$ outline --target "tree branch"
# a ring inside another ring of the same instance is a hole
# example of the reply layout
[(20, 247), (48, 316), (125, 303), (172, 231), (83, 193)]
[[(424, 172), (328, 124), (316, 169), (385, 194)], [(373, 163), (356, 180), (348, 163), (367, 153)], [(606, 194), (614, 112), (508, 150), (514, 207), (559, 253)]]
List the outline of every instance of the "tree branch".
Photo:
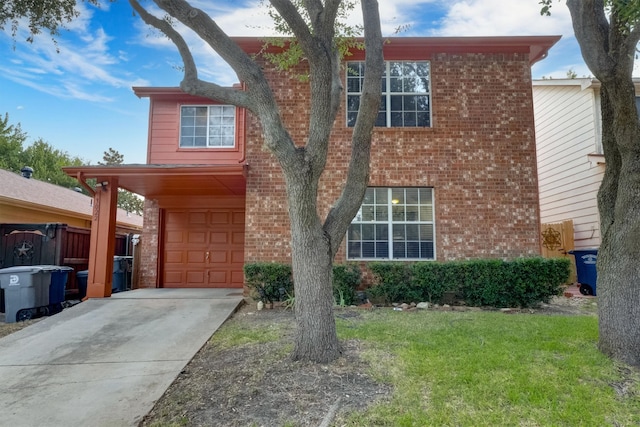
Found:
[(258, 64), (254, 61), (202, 10), (193, 7), (185, 0), (153, 0), (160, 8), (192, 30), (227, 62), (246, 85), (246, 91), (219, 87), (212, 83), (199, 80), (186, 82), (183, 86), (192, 94), (205, 96), (235, 105), (245, 106), (257, 116), (261, 122), (266, 144), (277, 157), (282, 165), (282, 159), (295, 158), (296, 149), (292, 139), (285, 127), (279, 113), (279, 109), (267, 80)]
[(609, 38), (610, 26), (604, 11), (604, 0), (567, 0), (567, 6), (571, 13), (574, 31), (584, 59), (590, 69), (598, 79), (602, 82), (612, 79), (615, 63), (610, 56), (610, 42)]
[(363, 84), (360, 107), (352, 136), (352, 151), (346, 183), (338, 200), (327, 216), (324, 226), (325, 233), (329, 236), (332, 256), (336, 254), (344, 237), (346, 230), (360, 207), (365, 192), (369, 177), (369, 168), (372, 133), (379, 109), (381, 89), (380, 83), (384, 68), (383, 47), (379, 13), (377, 0), (361, 0), (364, 21), (365, 43), (365, 67), (366, 71)]
[(156, 17), (143, 8), (137, 0), (128, 0), (133, 8), (147, 24), (154, 27), (160, 31), (172, 41), (176, 47), (183, 61), (184, 67), (184, 76), (180, 86), (183, 91), (191, 94), (203, 96), (247, 108), (249, 106), (246, 93), (235, 89), (220, 86), (213, 83), (203, 81), (198, 78), (197, 67), (188, 45), (184, 39), (171, 25), (168, 21)]

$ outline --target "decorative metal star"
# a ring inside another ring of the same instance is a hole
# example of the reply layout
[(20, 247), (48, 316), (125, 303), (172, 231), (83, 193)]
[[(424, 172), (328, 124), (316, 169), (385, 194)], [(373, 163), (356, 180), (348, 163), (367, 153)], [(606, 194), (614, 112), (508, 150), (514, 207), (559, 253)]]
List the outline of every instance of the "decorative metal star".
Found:
[(29, 242), (25, 241), (23, 241), (22, 243), (21, 241), (21, 246), (17, 246), (14, 248), (14, 252), (16, 256), (20, 258), (25, 257), (29, 257), (31, 256), (30, 252), (32, 252), (33, 248), (33, 244)]

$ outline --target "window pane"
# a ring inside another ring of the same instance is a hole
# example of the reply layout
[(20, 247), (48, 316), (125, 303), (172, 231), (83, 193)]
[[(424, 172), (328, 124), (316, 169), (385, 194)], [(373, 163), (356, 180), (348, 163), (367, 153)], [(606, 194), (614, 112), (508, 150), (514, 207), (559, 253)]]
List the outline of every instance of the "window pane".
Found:
[(402, 78), (396, 78), (392, 77), (391, 79), (390, 77), (390, 90), (388, 90), (392, 93), (399, 93), (403, 92), (402, 82)]
[(408, 188), (405, 190), (406, 198), (406, 203), (409, 204), (418, 204), (419, 202), (419, 190), (416, 188)]
[(365, 195), (362, 204), (374, 204), (375, 202), (375, 190), (372, 188), (367, 188), (365, 192)]
[(406, 240), (405, 233), (405, 225), (401, 224), (394, 224), (392, 227), (393, 240), (396, 241), (402, 241)]
[(362, 242), (362, 257), (365, 258), (374, 258), (375, 256), (375, 243), (373, 242)]
[(406, 240), (411, 240), (416, 241), (420, 240), (419, 229), (419, 225), (415, 224), (408, 224), (405, 226), (406, 234)]
[(182, 136), (180, 142), (180, 146), (184, 147), (188, 147), (193, 146), (193, 138), (189, 137), (186, 137)]
[(193, 145), (197, 147), (206, 147), (206, 137), (202, 136), (198, 137), (195, 137), (194, 139), (194, 143)]
[(419, 191), (420, 203), (425, 204), (431, 203), (432, 199), (432, 189), (428, 188), (421, 188)]
[(363, 224), (362, 227), (362, 240), (375, 240), (375, 225), (371, 224)]
[(388, 242), (377, 242), (376, 245), (376, 258), (388, 258), (389, 256), (389, 247)]
[(420, 225), (420, 240), (425, 241), (433, 241), (433, 225)]
[(434, 252), (433, 243), (431, 242), (421, 242), (420, 246), (421, 248), (421, 256), (419, 256), (423, 259), (434, 259)]
[[(357, 113), (353, 113), (351, 112), (347, 114), (347, 126), (349, 127), (353, 127), (355, 124), (357, 117)], [(376, 121), (376, 126), (380, 126), (377, 123)]]
[(417, 116), (417, 126), (422, 127), (429, 127), (430, 125), (430, 118), (429, 113), (418, 113)]
[(353, 111), (357, 112), (359, 110), (360, 102), (360, 96), (358, 95), (349, 95), (347, 98), (347, 107), (348, 111), (353, 112)]
[(391, 96), (391, 111), (402, 111), (402, 96)]
[(398, 112), (392, 112), (391, 115), (391, 127), (402, 127), (403, 125), (403, 120), (402, 113)]
[(422, 221), (433, 221), (433, 210), (432, 206), (428, 205), (422, 205), (424, 206), (420, 206), (420, 213), (419, 220)]
[(388, 202), (388, 189), (386, 188), (377, 188), (375, 191), (376, 203), (380, 205), (386, 205)]
[(403, 126), (406, 127), (414, 127), (417, 125), (416, 114), (415, 112), (407, 112), (403, 113)]
[(420, 243), (418, 242), (407, 242), (406, 247), (406, 252), (407, 258), (420, 258)]
[(380, 225), (380, 224), (375, 226), (376, 240), (379, 241), (388, 241), (388, 225)]
[(372, 221), (375, 219), (374, 216), (374, 206), (373, 206), (365, 205), (367, 206), (362, 206), (362, 221)]
[(348, 239), (352, 241), (355, 240), (361, 240), (361, 225), (357, 224), (351, 224), (348, 229)]
[(361, 246), (360, 242), (349, 242), (347, 252), (348, 250), (348, 256), (351, 258), (361, 258)]
[(377, 205), (375, 209), (376, 221), (384, 221), (388, 220), (388, 208), (386, 204), (384, 205)]
[(348, 77), (347, 80), (347, 89), (348, 93), (353, 93), (360, 92), (360, 79), (358, 78)]
[(405, 221), (405, 207), (401, 205), (393, 205), (392, 208), (392, 221), (396, 222), (397, 221)]
[(410, 206), (406, 206), (405, 213), (406, 211), (406, 221), (419, 221), (419, 206), (415, 205), (415, 206), (408, 205)]
[(394, 188), (392, 191), (392, 203), (395, 204), (405, 204), (405, 193), (404, 189), (400, 188)]
[(375, 126), (380, 127), (386, 127), (386, 113), (382, 112), (380, 113), (379, 113), (377, 118), (376, 121)]
[(406, 258), (405, 243), (403, 242), (394, 242), (393, 245), (393, 257), (396, 258), (403, 259), (401, 258)]

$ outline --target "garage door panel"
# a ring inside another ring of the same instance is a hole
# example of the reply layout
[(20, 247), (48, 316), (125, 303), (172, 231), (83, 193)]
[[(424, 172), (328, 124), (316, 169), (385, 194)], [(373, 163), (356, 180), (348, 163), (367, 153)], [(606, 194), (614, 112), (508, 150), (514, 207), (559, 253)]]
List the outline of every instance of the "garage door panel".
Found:
[(227, 264), (228, 262), (228, 255), (226, 251), (211, 251), (210, 254), (210, 263), (215, 264)]
[(172, 210), (166, 211), (164, 216), (163, 251), (163, 287), (242, 287), (244, 280), (243, 270), (244, 258), (244, 212), (236, 209), (201, 209), (190, 211), (186, 209)]
[(188, 234), (188, 241), (186, 241), (190, 244), (206, 244), (206, 232), (202, 231), (189, 231)]
[(166, 251), (165, 260), (166, 263), (171, 264), (182, 264), (184, 260), (183, 259), (183, 252), (181, 251)]
[(189, 218), (189, 223), (193, 225), (202, 225), (206, 224), (207, 220), (207, 212), (205, 211), (197, 212), (199, 211), (191, 211), (188, 216)]
[(187, 271), (186, 276), (186, 278), (187, 284), (191, 284), (196, 285), (201, 284), (205, 284), (205, 278), (206, 276), (204, 271), (196, 271), (190, 270), (192, 271)]
[(198, 251), (188, 251), (187, 254), (187, 263), (190, 264), (204, 264), (206, 260), (206, 253), (200, 250), (196, 250)]
[(225, 244), (229, 243), (229, 233), (225, 231), (223, 232), (211, 232), (210, 235), (210, 242), (213, 244)]
[(230, 217), (230, 212), (211, 212), (209, 218), (210, 225), (211, 224), (223, 224), (227, 225), (231, 222), (229, 221)]
[(164, 280), (165, 285), (178, 285), (184, 282), (183, 277), (183, 275), (181, 271), (165, 271)]
[(228, 282), (227, 278), (228, 276), (228, 271), (224, 270), (210, 270), (209, 275), (209, 283), (216, 285), (225, 284), (229, 283)]
[(180, 231), (168, 231), (166, 234), (166, 243), (182, 243), (185, 241), (184, 232)]
[(239, 231), (237, 232), (232, 232), (232, 236), (231, 241), (234, 245), (244, 245), (244, 231)]

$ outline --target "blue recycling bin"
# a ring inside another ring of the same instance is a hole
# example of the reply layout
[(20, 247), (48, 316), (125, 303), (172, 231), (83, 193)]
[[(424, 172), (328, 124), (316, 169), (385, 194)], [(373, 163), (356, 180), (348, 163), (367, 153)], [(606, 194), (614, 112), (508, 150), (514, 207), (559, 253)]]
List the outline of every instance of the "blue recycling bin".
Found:
[(129, 280), (131, 272), (131, 268), (133, 257), (131, 256), (114, 256), (113, 271), (112, 293), (122, 292), (129, 290), (130, 285)]
[(580, 284), (580, 292), (584, 295), (597, 295), (596, 289), (597, 275), (596, 264), (597, 262), (598, 248), (591, 248), (589, 249), (578, 249), (569, 251), (568, 253), (574, 255), (575, 259), (578, 281)]
[(78, 299), (81, 300), (85, 297), (87, 292), (88, 274), (88, 270), (82, 270), (84, 271), (79, 271), (76, 273), (78, 288)]

